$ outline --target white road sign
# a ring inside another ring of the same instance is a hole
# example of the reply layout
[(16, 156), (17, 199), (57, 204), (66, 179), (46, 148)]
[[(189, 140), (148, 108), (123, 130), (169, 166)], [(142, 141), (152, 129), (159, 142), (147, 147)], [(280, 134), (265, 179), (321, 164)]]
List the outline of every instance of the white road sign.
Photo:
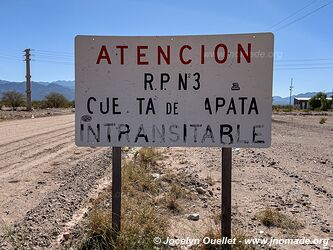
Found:
[(113, 36), (77, 36), (75, 40), (75, 79), (76, 83), (75, 138), (77, 146), (187, 146), (210, 147), (269, 147), (271, 143), (272, 87), (273, 53), (273, 33), (260, 33), (256, 34), (186, 36), (131, 37)]

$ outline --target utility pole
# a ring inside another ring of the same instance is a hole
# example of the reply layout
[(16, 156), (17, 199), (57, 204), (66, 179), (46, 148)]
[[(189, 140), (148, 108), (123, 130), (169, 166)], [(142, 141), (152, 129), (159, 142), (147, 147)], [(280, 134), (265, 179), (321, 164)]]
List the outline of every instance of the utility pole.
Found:
[(30, 68), (30, 60), (31, 62), (30, 55), (30, 49), (28, 48), (24, 50), (25, 52), (26, 70), (26, 91), (27, 107), (27, 111), (31, 111), (31, 84), (30, 79), (31, 81)]
[(292, 89), (294, 88), (292, 84), (293, 84), (293, 78), (291, 78), (290, 93), (290, 99), (289, 103), (290, 111), (292, 110), (292, 106), (291, 102), (292, 96)]

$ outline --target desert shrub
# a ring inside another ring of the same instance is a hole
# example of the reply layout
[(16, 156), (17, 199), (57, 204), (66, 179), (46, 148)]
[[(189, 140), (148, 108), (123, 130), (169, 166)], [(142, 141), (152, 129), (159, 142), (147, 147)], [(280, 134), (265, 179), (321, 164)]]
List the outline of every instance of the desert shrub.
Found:
[(270, 209), (271, 208), (266, 208), (266, 209), (260, 212), (256, 215), (256, 218), (263, 223), (263, 225), (267, 226), (268, 227), (277, 227), (285, 229), (294, 230), (301, 229), (304, 225), (296, 220), (291, 218), (284, 214), (276, 210)]
[(46, 107), (51, 108), (66, 108), (71, 106), (70, 102), (69, 102), (65, 96), (59, 93), (57, 93), (53, 92), (46, 96), (45, 97), (43, 101)]
[[(111, 202), (111, 187), (102, 192), (97, 200), (88, 216), (86, 224), (87, 236), (75, 249), (85, 250), (96, 249), (115, 249), (119, 250), (138, 249), (154, 249), (156, 246), (153, 239), (160, 236), (163, 240), (167, 237), (168, 225), (168, 219), (163, 212), (159, 208), (155, 206), (155, 199), (153, 198), (157, 193), (158, 189), (157, 184), (153, 179), (150, 169), (147, 165), (151, 166), (160, 153), (154, 149), (150, 149), (142, 148), (139, 152), (139, 156), (135, 161), (131, 160), (124, 161), (122, 168), (122, 208), (121, 231), (116, 239), (112, 230), (112, 207), (104, 205)], [(160, 249), (164, 249), (162, 245)]]
[(1, 98), (2, 103), (11, 107), (15, 110), (17, 107), (22, 106), (25, 104), (25, 97), (23, 94), (16, 91), (7, 91), (2, 94), (2, 100)]
[(43, 101), (39, 100), (33, 100), (32, 103), (32, 107), (36, 109), (40, 109), (45, 107), (45, 103)]
[(142, 165), (143, 164), (148, 166), (152, 166), (156, 164), (158, 160), (159, 160), (163, 157), (161, 157), (161, 153), (159, 150), (149, 147), (142, 147), (138, 152), (136, 156), (137, 159), (138, 157)]
[[(208, 229), (204, 236), (201, 240), (201, 243), (195, 248), (193, 249), (200, 250), (219, 250), (228, 249), (224, 247), (226, 246), (225, 245), (219, 244), (206, 244), (202, 243), (202, 242), (205, 237), (209, 237), (211, 239), (221, 239), (221, 232), (219, 226), (209, 227)], [(236, 238), (235, 243), (235, 245), (232, 245), (231, 249), (240, 250), (253, 250), (257, 248), (253, 245), (246, 244), (244, 240), (250, 237), (246, 235), (242, 232), (239, 232), (235, 230), (233, 230), (231, 238)]]
[(323, 111), (327, 111), (327, 110), (330, 106), (330, 102), (331, 101), (327, 100), (327, 96), (326, 94), (322, 92), (319, 92), (309, 100), (309, 105), (310, 105), (312, 109), (317, 110)]

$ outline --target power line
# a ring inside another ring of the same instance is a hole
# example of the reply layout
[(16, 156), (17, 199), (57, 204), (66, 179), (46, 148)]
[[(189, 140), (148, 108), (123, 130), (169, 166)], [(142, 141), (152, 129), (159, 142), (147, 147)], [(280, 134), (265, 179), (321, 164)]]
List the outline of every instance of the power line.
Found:
[(323, 5), (308, 13), (294, 20), (295, 21), (290, 22), (275, 30), (275, 32), (283, 29), (303, 19), (316, 12), (332, 3), (333, 1), (331, 1)]
[(318, 0), (313, 0), (315, 1), (312, 1), (308, 4), (295, 12), (294, 12), (290, 15), (278, 22), (268, 28), (269, 29), (271, 29), (277, 26), (287, 20), (294, 16), (300, 12), (305, 9), (309, 6), (313, 4), (313, 3), (317, 1)]
[(45, 56), (49, 57), (53, 57), (68, 58), (73, 58), (73, 56), (71, 55), (67, 55), (55, 54), (51, 54), (38, 52), (34, 52), (35, 55)]
[(36, 60), (42, 60), (57, 61), (66, 62), (73, 63), (74, 61), (74, 59), (66, 58), (55, 57), (39, 56), (34, 56), (36, 57), (32, 57)]
[(34, 61), (36, 63), (41, 63), (56, 64), (60, 64), (69, 65), (73, 65), (73, 63), (61, 61), (44, 60), (39, 60), (33, 59), (31, 60)]
[(316, 58), (313, 58), (309, 59), (294, 59), (278, 60), (274, 62), (296, 62), (301, 61), (299, 62), (304, 61), (326, 61), (333, 60), (333, 58), (320, 58), (314, 59)]
[(319, 69), (333, 69), (333, 67), (297, 67), (295, 68), (274, 68), (274, 70), (303, 70), (308, 69), (306, 70)]
[(70, 52), (53, 51), (45, 50), (33, 49), (32, 51), (41, 52), (41, 53), (56, 54), (68, 55), (72, 56), (74, 54)]
[(4, 57), (0, 56), (0, 60), (2, 60), (9, 61), (7, 60), (12, 61), (20, 61), (21, 63), (22, 59), (11, 58), (9, 57)]
[(74, 61), (74, 58), (69, 58), (59, 57), (47, 56), (37, 55), (33, 54), (34, 59), (35, 58), (44, 59), (50, 60), (48, 59), (54, 60), (69, 61)]
[(303, 63), (297, 64), (299, 63), (293, 64), (275, 64), (275, 66), (293, 66), (291, 67), (296, 66), (310, 66), (325, 65), (333, 65), (333, 62), (329, 62), (331, 63), (318, 63), (304, 64), (305, 63), (301, 64)]
[(24, 58), (22, 57), (10, 55), (8, 55), (0, 53), (0, 57), (4, 57), (16, 59), (22, 60)]
[(72, 65), (74, 64), (74, 59), (72, 54), (67, 52), (53, 51), (46, 50), (42, 50), (34, 49), (34, 53), (33, 55), (35, 56), (33, 61), (34, 61), (37, 63), (55, 64)]

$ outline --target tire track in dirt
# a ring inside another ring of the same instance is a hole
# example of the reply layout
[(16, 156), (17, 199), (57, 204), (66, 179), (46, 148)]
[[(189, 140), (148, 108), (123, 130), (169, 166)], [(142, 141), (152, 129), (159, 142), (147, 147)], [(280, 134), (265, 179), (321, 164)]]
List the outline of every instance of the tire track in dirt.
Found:
[[(22, 157), (23, 155), (27, 155), (28, 153), (33, 151), (38, 152), (37, 150), (47, 145), (50, 147), (53, 143), (58, 142), (64, 139), (73, 134), (73, 130), (72, 129), (67, 132), (62, 133), (56, 136), (58, 137), (47, 140), (39, 141), (32, 143), (30, 143), (18, 149), (12, 149), (0, 154), (0, 167), (2, 161), (12, 158), (12, 153), (13, 153)], [(38, 155), (38, 153), (35, 154)], [(1, 166), (0, 169), (2, 168)]]
[[(33, 139), (37, 137), (44, 136), (46, 137), (44, 138), (48, 138), (50, 134), (60, 132), (58, 131), (63, 131), (64, 129), (73, 127), (75, 123), (71, 122), (69, 123), (67, 123), (66, 126), (58, 127), (57, 129), (51, 130), (46, 131), (41, 133), (33, 133), (33, 135), (29, 136), (25, 136), (20, 138), (20, 139), (14, 140), (12, 139), (17, 137), (15, 135), (10, 137), (6, 140), (5, 136), (2, 140), (2, 143), (0, 143), (0, 148), (8, 147), (8, 146), (16, 143), (19, 144), (23, 142), (23, 145), (25, 142), (29, 142), (30, 139)], [(29, 134), (29, 131), (26, 131), (26, 134)], [(15, 147), (19, 145), (17, 145), (12, 146)]]
[(71, 167), (75, 166), (78, 162), (88, 160), (98, 154), (102, 153), (105, 149), (81, 148), (77, 148), (74, 143), (74, 115), (60, 116), (32, 119), (9, 121), (2, 122), (0, 125), (0, 191), (0, 221), (3, 221), (10, 226), (15, 222), (19, 222), (25, 216), (26, 212), (38, 205), (41, 200), (51, 192), (59, 187), (63, 180), (59, 177), (57, 173), (62, 172)]
[(39, 164), (46, 162), (48, 162), (52, 159), (59, 155), (63, 152), (68, 150), (74, 148), (73, 146), (69, 147), (64, 147), (66, 146), (71, 142), (72, 138), (68, 138), (70, 139), (65, 140), (65, 142), (61, 142), (53, 147), (43, 148), (39, 151), (25, 157), (20, 158), (19, 161), (5, 165), (2, 167), (0, 169), (3, 169), (3, 173), (7, 173), (9, 171), (13, 169), (15, 169), (19, 170), (22, 165), (22, 162), (29, 162), (29, 164), (25, 165), (24, 166), (24, 167), (31, 166), (35, 166), (35, 161)]
[[(98, 185), (107, 181), (104, 177), (110, 175), (112, 157), (110, 149), (103, 149), (93, 150), (89, 148), (86, 150), (93, 153), (82, 158), (77, 163), (71, 162), (67, 169), (55, 169), (54, 176), (61, 179), (61, 183), (58, 187), (44, 195), (40, 200), (39, 204), (28, 211), (19, 223), (16, 223), (12, 234), (13, 239), (19, 234), (24, 236), (24, 241), (16, 242), (11, 240), (0, 233), (0, 249), (58, 249), (58, 247), (50, 244), (55, 243), (58, 236), (68, 225), (77, 212), (85, 208), (91, 198), (91, 192), (96, 191), (99, 187)], [(6, 248), (1, 248), (3, 245)]]

